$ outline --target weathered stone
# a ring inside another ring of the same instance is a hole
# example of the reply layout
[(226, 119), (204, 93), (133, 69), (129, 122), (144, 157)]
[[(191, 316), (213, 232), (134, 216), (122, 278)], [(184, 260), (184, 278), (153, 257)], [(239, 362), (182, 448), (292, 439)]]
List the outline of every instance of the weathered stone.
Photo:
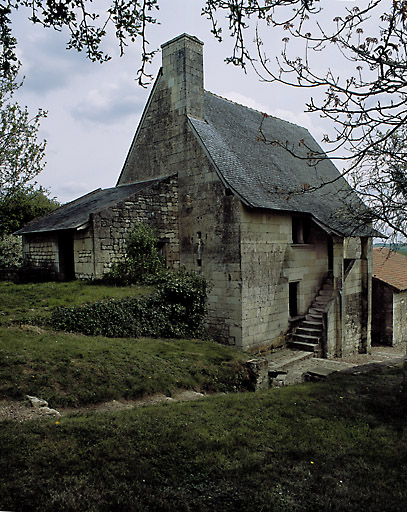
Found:
[(246, 362), (251, 382), (252, 382), (254, 390), (265, 389), (269, 387), (268, 362), (266, 358), (255, 358), (257, 359), (252, 359)]
[(46, 407), (48, 406), (48, 402), (45, 400), (38, 398), (34, 396), (26, 395), (32, 406), (38, 408)]

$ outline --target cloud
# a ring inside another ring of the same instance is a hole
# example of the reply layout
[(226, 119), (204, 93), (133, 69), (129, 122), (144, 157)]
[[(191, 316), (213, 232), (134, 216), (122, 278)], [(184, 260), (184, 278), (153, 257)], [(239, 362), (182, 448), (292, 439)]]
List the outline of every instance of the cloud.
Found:
[(65, 50), (68, 36), (65, 30), (61, 33), (51, 29), (47, 30), (40, 26), (34, 25), (21, 15), (17, 17), (14, 12), (13, 31), (18, 40), (17, 55), (22, 64), (20, 74), (25, 76), (24, 88), (28, 91), (26, 92), (45, 94), (51, 91), (66, 88), (79, 76), (83, 77), (90, 74), (93, 70), (92, 65), (86, 58), (84, 54), (80, 54), (74, 50)]
[(115, 123), (131, 116), (139, 115), (144, 108), (147, 92), (138, 88), (133, 79), (129, 77), (121, 77), (117, 82), (104, 84), (100, 87), (91, 89), (81, 101), (74, 106), (71, 113), (74, 119), (80, 122), (105, 123)]
[(233, 91), (226, 93), (224, 97), (234, 102), (248, 107), (263, 113), (270, 113), (270, 107), (264, 104), (258, 102), (252, 98), (237, 92)]

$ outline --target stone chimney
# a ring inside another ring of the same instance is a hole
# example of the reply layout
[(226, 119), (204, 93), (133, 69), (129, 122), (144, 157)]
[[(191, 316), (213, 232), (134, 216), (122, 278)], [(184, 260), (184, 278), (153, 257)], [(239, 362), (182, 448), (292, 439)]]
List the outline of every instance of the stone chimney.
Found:
[(174, 108), (180, 114), (185, 114), (193, 118), (204, 120), (204, 109), (203, 104), (204, 96), (203, 73), (203, 44), (197, 37), (186, 34), (182, 34), (176, 38), (162, 45), (162, 66), (163, 78), (171, 92), (171, 101)]

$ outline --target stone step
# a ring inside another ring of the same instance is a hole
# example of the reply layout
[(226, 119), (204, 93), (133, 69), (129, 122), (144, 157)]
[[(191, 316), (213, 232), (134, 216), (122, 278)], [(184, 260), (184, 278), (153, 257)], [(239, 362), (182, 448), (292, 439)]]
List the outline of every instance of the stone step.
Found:
[(313, 309), (310, 309), (306, 315), (305, 319), (308, 321), (318, 321), (322, 323), (322, 316), (323, 316), (321, 311), (317, 311)]
[(313, 343), (302, 341), (297, 340), (293, 340), (290, 344), (291, 347), (304, 351), (311, 352), (318, 352), (319, 348), (319, 345)]
[(326, 305), (328, 303), (332, 300), (332, 297), (330, 296), (318, 296), (314, 299), (313, 303), (318, 303)]
[(311, 327), (306, 327), (303, 323), (297, 329), (296, 331), (296, 335), (301, 335), (314, 336), (318, 338), (319, 339), (321, 332), (321, 330), (315, 329)]
[(297, 364), (313, 356), (308, 350), (306, 351), (295, 349), (291, 348), (282, 349), (265, 356), (269, 363), (269, 371), (278, 372), (282, 372), (287, 370), (292, 366)]
[(331, 298), (333, 292), (331, 288), (327, 289), (324, 289), (324, 288), (320, 290), (318, 295), (320, 296), (327, 297)]
[(310, 313), (318, 313), (322, 315), (322, 314), (325, 310), (325, 304), (320, 304), (313, 302), (315, 303), (312, 303), (311, 307), (309, 310)]
[(322, 330), (323, 326), (321, 321), (312, 320), (306, 319), (301, 323), (301, 327), (305, 327), (305, 328), (317, 330), (318, 332), (322, 332)]
[(310, 335), (306, 334), (299, 334), (295, 333), (293, 337), (294, 340), (296, 341), (300, 341), (313, 343), (318, 344), (319, 342), (319, 336)]

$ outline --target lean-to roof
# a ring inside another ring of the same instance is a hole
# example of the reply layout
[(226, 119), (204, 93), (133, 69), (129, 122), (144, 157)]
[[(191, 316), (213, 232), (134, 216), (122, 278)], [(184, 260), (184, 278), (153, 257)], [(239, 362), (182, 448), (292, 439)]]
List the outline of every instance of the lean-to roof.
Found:
[(19, 235), (33, 233), (55, 231), (73, 229), (77, 229), (86, 224), (89, 220), (91, 214), (95, 214), (126, 199), (136, 193), (168, 178), (167, 177), (126, 185), (119, 186), (107, 189), (98, 189), (69, 203), (66, 204), (47, 215), (34, 220), (15, 233)]

